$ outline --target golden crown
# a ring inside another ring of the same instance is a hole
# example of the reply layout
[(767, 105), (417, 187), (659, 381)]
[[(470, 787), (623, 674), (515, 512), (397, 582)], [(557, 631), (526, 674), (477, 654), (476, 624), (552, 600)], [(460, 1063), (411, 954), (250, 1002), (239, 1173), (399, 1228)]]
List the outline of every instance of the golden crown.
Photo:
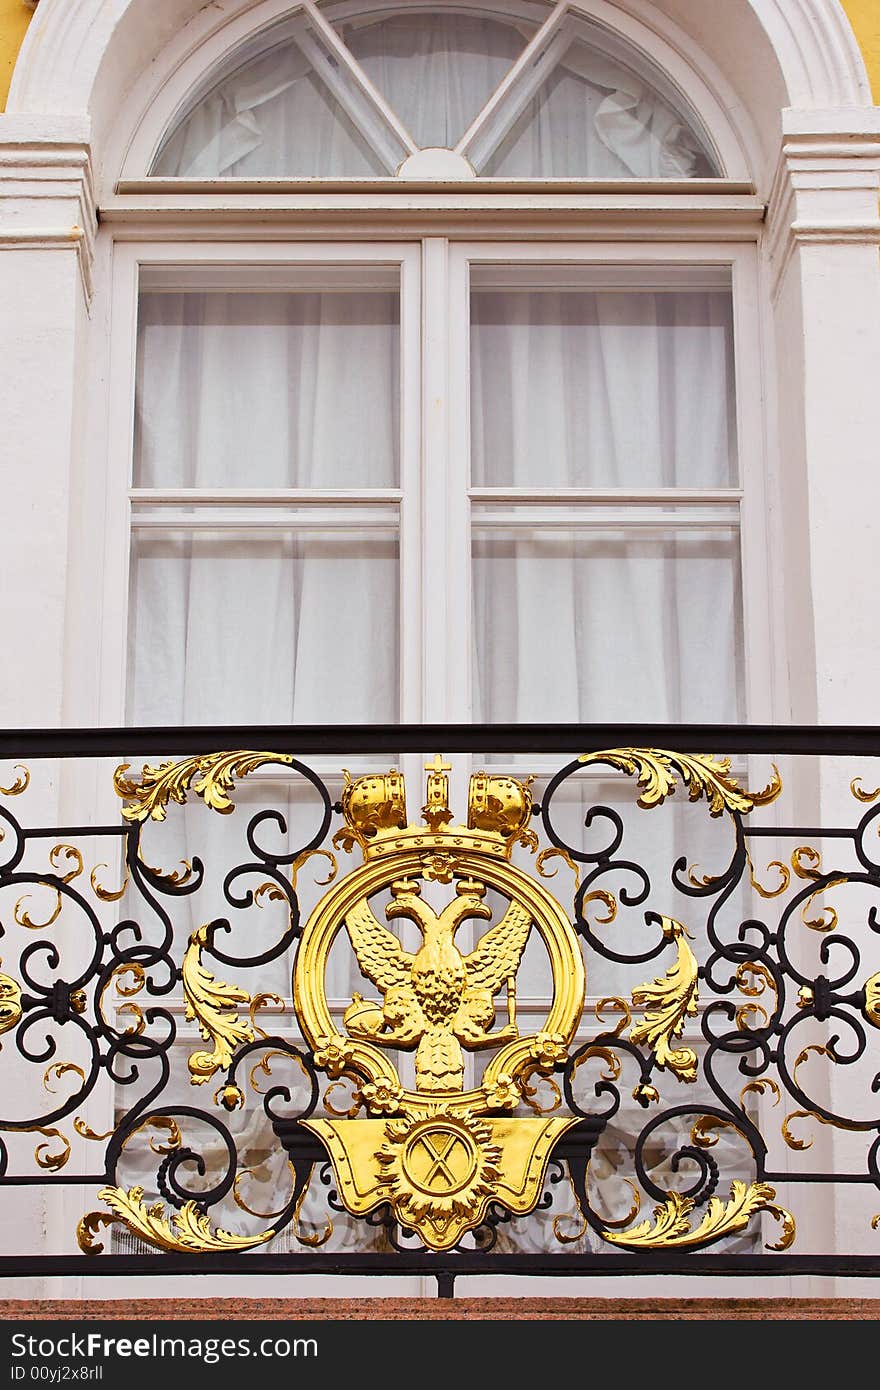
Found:
[(467, 825), (452, 825), (453, 813), (449, 806), (448, 774), (453, 768), (438, 755), (426, 768), (426, 799), (422, 809), (423, 825), (408, 823), (404, 775), (398, 770), (352, 778), (347, 769), (340, 805), (345, 825), (334, 838), (334, 843), (349, 851), (359, 843), (365, 860), (422, 847), (429, 854), (434, 847), (459, 847), (504, 858), (518, 839), (532, 838), (527, 828), (532, 811), (531, 776), (523, 780), (481, 771), (470, 776)]

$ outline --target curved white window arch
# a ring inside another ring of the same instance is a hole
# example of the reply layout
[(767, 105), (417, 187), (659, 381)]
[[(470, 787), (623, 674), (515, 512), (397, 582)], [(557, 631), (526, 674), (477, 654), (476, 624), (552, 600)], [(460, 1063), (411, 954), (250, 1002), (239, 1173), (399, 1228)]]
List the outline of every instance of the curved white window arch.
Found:
[[(197, 87), (164, 136), (150, 172), (164, 177), (386, 177), (393, 174), (605, 179), (710, 177), (720, 174), (719, 161), (682, 93), (633, 47), (560, 4), (550, 12), (528, 4), (517, 17), (439, 5), (416, 9), (405, 4), (377, 11), (369, 1), (320, 9), (307, 0), (294, 14), (254, 35), (217, 63)], [(424, 151), (449, 151), (455, 158), (427, 163)]]

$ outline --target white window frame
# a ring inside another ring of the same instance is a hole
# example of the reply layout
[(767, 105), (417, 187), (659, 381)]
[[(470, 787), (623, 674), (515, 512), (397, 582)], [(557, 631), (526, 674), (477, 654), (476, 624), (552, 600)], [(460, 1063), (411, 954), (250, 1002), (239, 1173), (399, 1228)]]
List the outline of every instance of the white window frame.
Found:
[[(105, 672), (101, 683), (101, 723), (124, 724), (126, 711), (128, 594), (130, 575), (130, 537), (133, 530), (163, 524), (176, 529), (199, 529), (200, 518), (185, 518), (178, 509), (196, 503), (224, 514), (211, 528), (288, 532), (298, 526), (289, 519), (294, 506), (309, 517), (304, 526), (354, 533), (377, 525), (400, 532), (400, 721), (418, 721), (419, 673), (410, 669), (422, 622), (419, 607), (421, 568), (413, 510), (418, 505), (420, 381), (419, 255), (413, 245), (376, 243), (355, 247), (343, 243), (286, 247), (282, 257), (276, 248), (193, 246), (152, 246), (132, 244), (117, 248), (114, 267), (114, 300), (109, 455), (117, 475), (109, 496), (105, 592), (122, 599), (105, 605), (102, 646), (105, 653)], [(307, 290), (321, 287), (362, 289), (400, 287), (400, 486), (378, 489), (145, 489), (132, 485), (138, 298), (143, 282), (150, 288), (208, 290)], [(126, 486), (119, 488), (119, 461), (126, 460)]]
[[(154, 524), (188, 524), (174, 509), (197, 500), (223, 510), (219, 529), (250, 526), (258, 516), (260, 529), (291, 530), (290, 507), (305, 508), (317, 524), (352, 532), (400, 517), (400, 721), (470, 723), (472, 601), (470, 581), (471, 506), (492, 501), (500, 510), (527, 500), (518, 489), (474, 489), (469, 486), (469, 267), (520, 267), (561, 284), (632, 285), (634, 274), (655, 287), (692, 282), (703, 270), (707, 286), (729, 273), (732, 287), (739, 485), (724, 490), (580, 490), (563, 495), (531, 494), (536, 505), (553, 512), (555, 523), (574, 525), (591, 509), (608, 517), (667, 500), (704, 518), (739, 511), (744, 638), (743, 673), (747, 718), (759, 722), (770, 718), (773, 636), (770, 617), (765, 442), (760, 365), (762, 356), (756, 248), (722, 243), (476, 242), (429, 235), (417, 242), (287, 244), (123, 243), (114, 256), (105, 570), (100, 721), (124, 724), (130, 535), (145, 507), (156, 513)], [(314, 289), (324, 284), (354, 288), (387, 287), (399, 273), (401, 335), (400, 488), (357, 489), (145, 489), (132, 486), (138, 288), (198, 289)], [(468, 665), (468, 681), (461, 681), (461, 662)]]
[[(121, 144), (111, 140), (111, 167), (119, 170), (120, 186), (167, 182), (179, 188), (183, 181), (144, 178), (170, 129), (187, 114), (211, 71), (221, 73), (236, 50), (246, 53), (249, 42), (300, 7), (349, 72), (355, 97), (362, 104), (375, 130), (407, 147), (412, 143), (383, 98), (339, 50), (333, 24), (349, 22), (369, 13), (436, 9), (438, 0), (405, 0), (383, 5), (375, 0), (348, 0), (319, 10), (312, 0), (295, 7), (287, 0), (259, 0), (244, 12), (219, 25), (209, 16), (203, 21), (204, 35), (197, 32), (199, 25), (188, 25), (167, 48), (167, 62), (160, 77), (145, 73), (132, 92), (132, 107), (141, 113), (135, 129)], [(456, 10), (511, 21), (522, 20), (537, 25), (537, 31), (512, 69), (505, 75), (480, 117), (475, 120), (458, 143), (457, 152), (466, 154), (472, 143), (480, 141), (487, 122), (493, 125), (513, 85), (532, 65), (568, 14), (596, 27), (608, 52), (626, 64), (641, 61), (657, 71), (661, 95), (691, 115), (718, 163), (723, 180), (750, 181), (750, 161), (730, 117), (732, 95), (720, 73), (711, 86), (704, 73), (705, 58), (681, 30), (671, 40), (655, 26), (605, 0), (557, 0), (551, 8), (525, 0), (506, 0), (501, 13), (485, 0), (456, 0)], [(396, 184), (396, 178), (353, 180), (361, 185)]]
[[(733, 311), (734, 381), (738, 475), (736, 484), (727, 489), (577, 489), (551, 497), (550, 492), (472, 488), (460, 471), (451, 492), (458, 509), (451, 536), (446, 538), (446, 553), (462, 562), (455, 550), (460, 535), (470, 538), (473, 505), (493, 502), (502, 510), (533, 498), (545, 517), (552, 512), (552, 525), (575, 526), (600, 513), (613, 525), (612, 507), (622, 514), (639, 507), (665, 503), (690, 509), (692, 518), (711, 525), (733, 507), (739, 513), (733, 524), (740, 537), (743, 636), (742, 671), (746, 719), (759, 723), (770, 719), (773, 636), (768, 600), (769, 588), (765, 431), (760, 363), (762, 338), (757, 255), (754, 248), (710, 243), (652, 245), (601, 243), (585, 245), (533, 242), (521, 245), (459, 242), (450, 252), (450, 303), (463, 306), (453, 320), (450, 357), (462, 365), (452, 384), (450, 468), (467, 468), (470, 452), (468, 359), (470, 266), (518, 267), (559, 267), (558, 283), (564, 284), (566, 268), (575, 268), (579, 287), (633, 287), (633, 273), (652, 289), (699, 283), (700, 270), (707, 272), (706, 285), (713, 286), (712, 270), (729, 274)], [(452, 565), (451, 578), (455, 587), (449, 619), (453, 630), (471, 632), (471, 588), (456, 582), (458, 566)], [(467, 722), (471, 715), (464, 708), (449, 717)], [(472, 659), (473, 643), (468, 641), (468, 661)]]

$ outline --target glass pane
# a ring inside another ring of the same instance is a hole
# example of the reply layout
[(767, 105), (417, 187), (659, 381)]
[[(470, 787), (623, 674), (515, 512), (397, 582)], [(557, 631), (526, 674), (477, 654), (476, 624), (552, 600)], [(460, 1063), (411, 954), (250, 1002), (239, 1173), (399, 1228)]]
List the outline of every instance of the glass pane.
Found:
[(391, 722), (398, 718), (398, 547), (395, 535), (274, 532), (264, 537), (237, 533), (135, 533), (133, 541), (129, 631), (129, 718), (134, 724), (345, 722)]
[(742, 627), (738, 533), (732, 528), (657, 537), (618, 530), (517, 533), (476, 529), (473, 545), (473, 583), (475, 658), (474, 718), (479, 721), (520, 722), (587, 721), (736, 722), (742, 710)]
[(162, 145), (151, 171), (154, 176), (204, 178), (311, 177), (315, 176), (362, 177), (387, 175), (407, 153), (401, 145), (398, 160), (384, 156), (359, 121), (360, 105), (338, 63), (317, 40), (302, 18), (287, 27), (296, 29), (299, 38), (278, 39), (272, 47), (236, 66), (202, 96)]
[(396, 485), (399, 469), (399, 295), (393, 292), (339, 292), (323, 293), (144, 293), (140, 299), (136, 404), (134, 482), (139, 487), (375, 487)]
[(578, 40), (564, 47), (561, 60), (538, 89), (522, 106), (500, 143), (480, 165), (479, 173), (510, 177), (661, 178), (711, 177), (718, 174), (710, 155), (688, 122), (640, 75), (592, 45)]
[(732, 310), (729, 292), (477, 290), (471, 295), (472, 479), (474, 486), (629, 488), (689, 487), (716, 488), (734, 486), (737, 475)]
[[(454, 147), (523, 51), (536, 27), (530, 22), (481, 17), (438, 7), (434, 12), (403, 12), (339, 23), (340, 44), (301, 14), (286, 18), (219, 66), (160, 148), (151, 173), (171, 178), (366, 177), (394, 174), (410, 152), (397, 124), (383, 112), (362, 80), (363, 73), (419, 147)], [(639, 73), (645, 65), (618, 40), (573, 18), (554, 33), (474, 139), (470, 155), (479, 173), (509, 177), (667, 178), (712, 177), (719, 172), (706, 144), (682, 110), (674, 87), (658, 72)], [(345, 46), (361, 72), (348, 63)]]
[(452, 13), (395, 16), (364, 27), (346, 26), (342, 32), (348, 47), (420, 147), (454, 147), (528, 42), (519, 28), (506, 23)]

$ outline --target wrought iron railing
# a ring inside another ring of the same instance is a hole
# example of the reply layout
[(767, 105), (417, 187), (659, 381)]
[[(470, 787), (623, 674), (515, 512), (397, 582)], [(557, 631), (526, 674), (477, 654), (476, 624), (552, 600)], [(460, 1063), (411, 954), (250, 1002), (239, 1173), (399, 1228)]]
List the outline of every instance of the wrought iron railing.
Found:
[(459, 1274), (875, 1274), (880, 1268), (880, 729), (619, 726), (144, 729), (0, 733), (0, 808), (0, 1190), (5, 1206), (0, 1274), (351, 1273), (432, 1275), (446, 1294)]

